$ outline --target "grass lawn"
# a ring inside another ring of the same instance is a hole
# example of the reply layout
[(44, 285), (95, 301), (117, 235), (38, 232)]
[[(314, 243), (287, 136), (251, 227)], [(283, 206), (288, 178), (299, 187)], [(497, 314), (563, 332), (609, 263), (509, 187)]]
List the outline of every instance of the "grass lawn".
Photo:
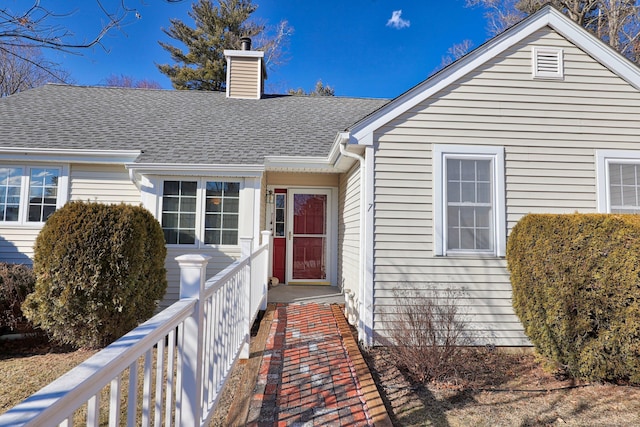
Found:
[(561, 425), (584, 426), (640, 426), (640, 388), (626, 385), (580, 383), (545, 372), (532, 353), (509, 353), (481, 348), (469, 350), (455, 378), (445, 382), (434, 382), (423, 385), (412, 384), (398, 368), (384, 348), (369, 349), (365, 356), (395, 426), (556, 426)]
[[(52, 345), (44, 339), (37, 339), (24, 342), (0, 342), (0, 414), (5, 412), (96, 353), (99, 350), (76, 350)], [(230, 378), (230, 383), (221, 397), (218, 407), (211, 420), (210, 427), (220, 427), (225, 425), (226, 414), (233, 399), (233, 390), (238, 387), (241, 369)], [(108, 407), (108, 389), (104, 389), (101, 395), (101, 425), (107, 425)], [(74, 424), (83, 425), (86, 415), (82, 408), (74, 415)], [(126, 384), (128, 380), (128, 372), (123, 377), (124, 387), (122, 404), (124, 409), (126, 403)], [(139, 396), (142, 392), (142, 359), (139, 363)], [(122, 418), (127, 415), (123, 411)], [(138, 412), (138, 422), (141, 416)]]
[(97, 351), (89, 350), (72, 350), (68, 348), (52, 346), (44, 339), (34, 340), (26, 342), (6, 341), (0, 343), (0, 414), (5, 412), (29, 396), (93, 355)]

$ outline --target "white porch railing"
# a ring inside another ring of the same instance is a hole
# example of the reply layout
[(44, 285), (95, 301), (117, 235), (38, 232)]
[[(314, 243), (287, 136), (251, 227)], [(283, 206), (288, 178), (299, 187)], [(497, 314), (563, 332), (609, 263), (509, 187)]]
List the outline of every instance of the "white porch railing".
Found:
[(206, 426), (209, 422), (230, 372), (240, 357), (247, 357), (251, 326), (260, 309), (266, 309), (270, 232), (262, 232), (264, 244), (251, 253), (252, 238), (241, 238), (242, 257), (205, 283), (204, 275), (209, 257), (201, 255), (185, 255), (177, 258), (181, 269), (180, 300), (110, 345), (4, 414), (0, 416), (0, 426), (72, 426), (75, 420), (83, 425), (92, 426), (104, 425), (119, 426), (125, 419), (128, 426)]

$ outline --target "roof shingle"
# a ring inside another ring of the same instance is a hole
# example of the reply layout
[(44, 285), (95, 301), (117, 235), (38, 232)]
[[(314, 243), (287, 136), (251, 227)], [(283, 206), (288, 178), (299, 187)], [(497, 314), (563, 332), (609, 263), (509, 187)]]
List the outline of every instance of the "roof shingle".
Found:
[(337, 97), (307, 97), (283, 95), (266, 96), (260, 100), (230, 99), (220, 92), (180, 91), (73, 86), (51, 84), (0, 99), (0, 138), (4, 147), (23, 148), (121, 150), (142, 150), (143, 154), (136, 161), (144, 163), (229, 164), (263, 164), (265, 156), (327, 156), (336, 134), (385, 104), (387, 100)]

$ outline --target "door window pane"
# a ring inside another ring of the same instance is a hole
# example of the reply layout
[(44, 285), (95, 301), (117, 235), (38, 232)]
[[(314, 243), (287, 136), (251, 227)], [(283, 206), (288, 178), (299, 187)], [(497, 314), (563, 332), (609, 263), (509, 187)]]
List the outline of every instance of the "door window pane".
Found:
[(326, 253), (326, 239), (323, 237), (295, 237), (293, 243), (293, 259), (292, 278), (295, 280), (326, 280), (326, 270), (324, 254)]
[(310, 235), (317, 234), (322, 235), (326, 234), (326, 218), (327, 194), (294, 194), (293, 204), (294, 213), (293, 224), (294, 234), (301, 234)]

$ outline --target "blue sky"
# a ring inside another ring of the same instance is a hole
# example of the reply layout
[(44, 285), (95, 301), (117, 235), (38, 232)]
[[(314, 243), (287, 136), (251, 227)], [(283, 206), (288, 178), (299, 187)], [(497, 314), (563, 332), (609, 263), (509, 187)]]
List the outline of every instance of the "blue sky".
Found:
[[(266, 86), (268, 93), (284, 93), (291, 88), (313, 89), (318, 79), (333, 87), (338, 96), (393, 98), (425, 79), (439, 66), (450, 47), (468, 38), (475, 48), (488, 39), (482, 9), (465, 7), (465, 0), (349, 0), (302, 1), (298, 0), (253, 0), (259, 8), (252, 16), (271, 25), (286, 19), (294, 30), (288, 51), (289, 62), (270, 71)], [(190, 25), (194, 23), (187, 15), (192, 2), (168, 3), (158, 0), (127, 0), (128, 5), (138, 10), (141, 19), (131, 18), (122, 29), (110, 32), (103, 42), (106, 49), (98, 47), (83, 51), (81, 55), (46, 53), (71, 72), (73, 82), (82, 85), (103, 84), (106, 77), (113, 74), (157, 81), (165, 88), (171, 88), (170, 80), (158, 71), (155, 64), (172, 62), (169, 56), (158, 44), (158, 39), (176, 44), (162, 32), (162, 28), (169, 28), (169, 18), (178, 18)], [(103, 19), (95, 9), (93, 0), (42, 0), (57, 11), (75, 13), (59, 20), (79, 37), (89, 37), (97, 31)], [(118, 4), (116, 0), (104, 0), (104, 4)]]

